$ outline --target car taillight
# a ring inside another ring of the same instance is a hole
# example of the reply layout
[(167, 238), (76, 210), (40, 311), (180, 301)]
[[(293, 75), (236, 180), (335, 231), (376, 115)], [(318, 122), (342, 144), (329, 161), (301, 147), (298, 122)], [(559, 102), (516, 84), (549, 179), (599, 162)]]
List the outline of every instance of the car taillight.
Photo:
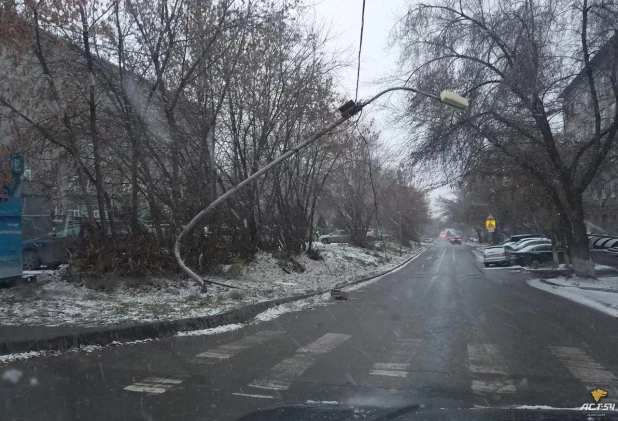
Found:
[(508, 256), (507, 255), (506, 250), (503, 254), (504, 257)]

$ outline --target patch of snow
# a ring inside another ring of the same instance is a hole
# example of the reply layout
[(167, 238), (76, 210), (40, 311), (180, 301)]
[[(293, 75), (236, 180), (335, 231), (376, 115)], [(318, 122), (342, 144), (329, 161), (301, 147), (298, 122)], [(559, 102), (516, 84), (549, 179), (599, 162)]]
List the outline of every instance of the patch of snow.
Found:
[(563, 287), (583, 288), (598, 288), (618, 291), (618, 277), (602, 277), (595, 279), (574, 276), (570, 277), (559, 277), (548, 280), (551, 284), (556, 284)]
[[(146, 340), (141, 340), (122, 342), (114, 341), (108, 345), (104, 346), (96, 345), (81, 345), (80, 347), (74, 348), (64, 351), (34, 351), (19, 353), (0, 355), (0, 364), (6, 364), (38, 357), (57, 357), (72, 353), (90, 353), (103, 350), (107, 348), (137, 344), (147, 342), (153, 341), (156, 339), (144, 339)], [(34, 378), (30, 380), (32, 386), (34, 383), (38, 384), (38, 380)]]
[(595, 270), (611, 270), (618, 271), (618, 269), (612, 266), (597, 264), (595, 264)]
[(39, 383), (38, 379), (35, 377), (33, 377), (29, 379), (29, 382), (30, 386), (37, 386)]
[(244, 327), (244, 324), (230, 324), (228, 325), (218, 326), (218, 327), (206, 329), (190, 331), (182, 332), (178, 332), (175, 336), (194, 336), (209, 335), (213, 335), (232, 331), (240, 329)]
[(11, 383), (18, 383), (23, 375), (23, 371), (16, 369), (12, 368), (4, 371), (2, 375), (2, 379), (3, 381), (7, 381)]
[(332, 405), (339, 405), (341, 404), (337, 401), (318, 401), (308, 400), (307, 399), (306, 404), (315, 404)]
[(220, 281), (236, 286), (238, 291), (214, 285), (208, 285), (208, 294), (203, 294), (200, 287), (189, 280), (152, 278), (138, 286), (127, 286), (127, 282), (106, 283), (102, 281), (103, 290), (61, 280), (58, 271), (32, 271), (33, 274), (47, 274), (34, 283), (26, 283), (0, 290), (0, 323), (4, 325), (83, 326), (107, 326), (209, 316), (254, 303), (330, 289), (342, 284), (391, 269), (409, 257), (424, 249), (416, 247), (403, 249), (403, 255), (399, 256), (398, 247), (387, 243), (389, 252), (364, 249), (345, 244), (324, 245), (319, 242), (316, 246), (324, 259), (316, 262), (303, 253), (295, 259), (306, 269), (301, 273), (286, 273), (279, 266), (277, 260), (269, 254), (260, 252), (255, 257), (255, 261), (241, 265), (241, 274), (236, 278), (210, 277), (214, 281)]
[(518, 265), (514, 265), (510, 266), (497, 266), (484, 268), (484, 270), (513, 270), (522, 269), (522, 266)]
[[(230, 327), (230, 330), (234, 330), (239, 329), (249, 324), (254, 324), (273, 320), (285, 314), (309, 309), (334, 303), (335, 302), (331, 297), (329, 292), (279, 305), (268, 309), (258, 314), (252, 321), (245, 324), (238, 324), (222, 326), (217, 328), (185, 332), (179, 332), (176, 336), (195, 336), (222, 333), (226, 331), (225, 327)], [(354, 291), (363, 288), (376, 282), (393, 273), (396, 273), (406, 265), (402, 265), (389, 273), (360, 283), (342, 288), (346, 291)], [(420, 252), (408, 261), (416, 260), (423, 252)]]
[(0, 364), (4, 364), (19, 361), (26, 360), (31, 358), (49, 355), (49, 351), (29, 351), (31, 352), (20, 353), (16, 353), (4, 355), (0, 355)]
[[(618, 293), (610, 293), (603, 291), (599, 291), (587, 290), (575, 287), (561, 286), (557, 286), (549, 285), (536, 279), (527, 281), (529, 285), (562, 297), (594, 309), (614, 317), (618, 317)], [(553, 282), (558, 278), (550, 280)]]
[(257, 315), (254, 320), (257, 322), (263, 322), (272, 320), (277, 318), (284, 314), (294, 312), (300, 311), (326, 304), (331, 301), (329, 292), (315, 296), (279, 305), (266, 310)]
[(568, 411), (581, 411), (581, 407), (571, 408), (565, 408), (555, 407), (544, 405), (512, 405), (496, 407), (475, 405), (472, 409), (477, 410), (484, 410), (507, 409), (535, 410), (545, 410)]

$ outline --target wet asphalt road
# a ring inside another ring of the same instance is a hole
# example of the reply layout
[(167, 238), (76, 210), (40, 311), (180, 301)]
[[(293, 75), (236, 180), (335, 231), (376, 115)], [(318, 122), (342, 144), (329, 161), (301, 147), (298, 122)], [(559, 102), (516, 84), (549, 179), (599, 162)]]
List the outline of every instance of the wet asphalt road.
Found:
[(471, 248), (439, 242), (402, 269), (351, 293), (351, 300), (284, 315), (276, 319), (218, 335), (175, 338), (87, 353), (71, 353), (55, 358), (37, 358), (0, 367), (0, 374), (12, 368), (22, 374), (17, 384), (0, 380), (0, 420), (232, 420), (257, 409), (313, 401), (330, 401), (344, 405), (396, 407), (422, 403), (427, 410), (442, 408), (470, 408), (476, 406), (544, 405), (573, 408), (591, 401), (590, 388), (605, 388), (610, 393), (605, 402), (618, 399), (618, 320), (526, 285), (526, 274), (507, 268), (484, 268)]

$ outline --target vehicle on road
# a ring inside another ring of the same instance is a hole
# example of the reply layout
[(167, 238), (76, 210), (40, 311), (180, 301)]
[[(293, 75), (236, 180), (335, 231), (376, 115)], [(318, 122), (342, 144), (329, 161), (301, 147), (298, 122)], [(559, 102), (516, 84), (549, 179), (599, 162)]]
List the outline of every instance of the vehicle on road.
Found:
[[(522, 266), (534, 265), (538, 265), (542, 263), (552, 261), (553, 259), (552, 244), (536, 244), (534, 245), (529, 245), (519, 250), (512, 253), (516, 262)], [(558, 247), (558, 253), (563, 253), (560, 247)]]
[(27, 240), (22, 242), (22, 258), (24, 270), (35, 270), (39, 268), (43, 265), (49, 268), (56, 268), (62, 264), (68, 263), (71, 252), (75, 250), (83, 239), (85, 235), (80, 235), (82, 228), (79, 223), (71, 223), (55, 230), (44, 236), (34, 239)]
[(459, 237), (453, 237), (449, 240), (451, 244), (457, 244), (461, 245), (461, 238)]
[(336, 230), (328, 234), (320, 236), (317, 240), (324, 244), (339, 243), (348, 243), (350, 240), (350, 235), (344, 230)]
[(488, 268), (491, 264), (498, 265), (503, 265), (508, 266), (511, 264), (504, 246), (495, 246), (486, 248), (483, 252), (483, 258), (484, 266)]

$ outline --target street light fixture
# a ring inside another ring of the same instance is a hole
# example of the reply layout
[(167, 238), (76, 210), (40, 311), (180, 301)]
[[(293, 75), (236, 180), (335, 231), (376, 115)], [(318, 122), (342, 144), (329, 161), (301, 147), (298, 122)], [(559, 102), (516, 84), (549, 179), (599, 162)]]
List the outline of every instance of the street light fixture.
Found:
[[(328, 133), (359, 112), (365, 107), (388, 92), (403, 90), (413, 92), (442, 102), (443, 103), (461, 110), (466, 110), (469, 105), (466, 99), (452, 92), (445, 90), (439, 96), (428, 93), (409, 87), (392, 87), (380, 92), (373, 97), (366, 101), (357, 103), (352, 100), (347, 101), (339, 110), (341, 114), (340, 118), (326, 127), (320, 130), (304, 142), (289, 150), (257, 171), (234, 187), (230, 189), (212, 202), (195, 216), (183, 229), (177, 238), (174, 247), (174, 252), (177, 262), (183, 271), (192, 279), (202, 286), (205, 291), (205, 281), (198, 275), (186, 266), (180, 254), (180, 243), (183, 237), (205, 216), (230, 197), (234, 195), (241, 189), (255, 180), (270, 170), (311, 144), (319, 138)], [(233, 286), (211, 281), (208, 282), (234, 288)]]

